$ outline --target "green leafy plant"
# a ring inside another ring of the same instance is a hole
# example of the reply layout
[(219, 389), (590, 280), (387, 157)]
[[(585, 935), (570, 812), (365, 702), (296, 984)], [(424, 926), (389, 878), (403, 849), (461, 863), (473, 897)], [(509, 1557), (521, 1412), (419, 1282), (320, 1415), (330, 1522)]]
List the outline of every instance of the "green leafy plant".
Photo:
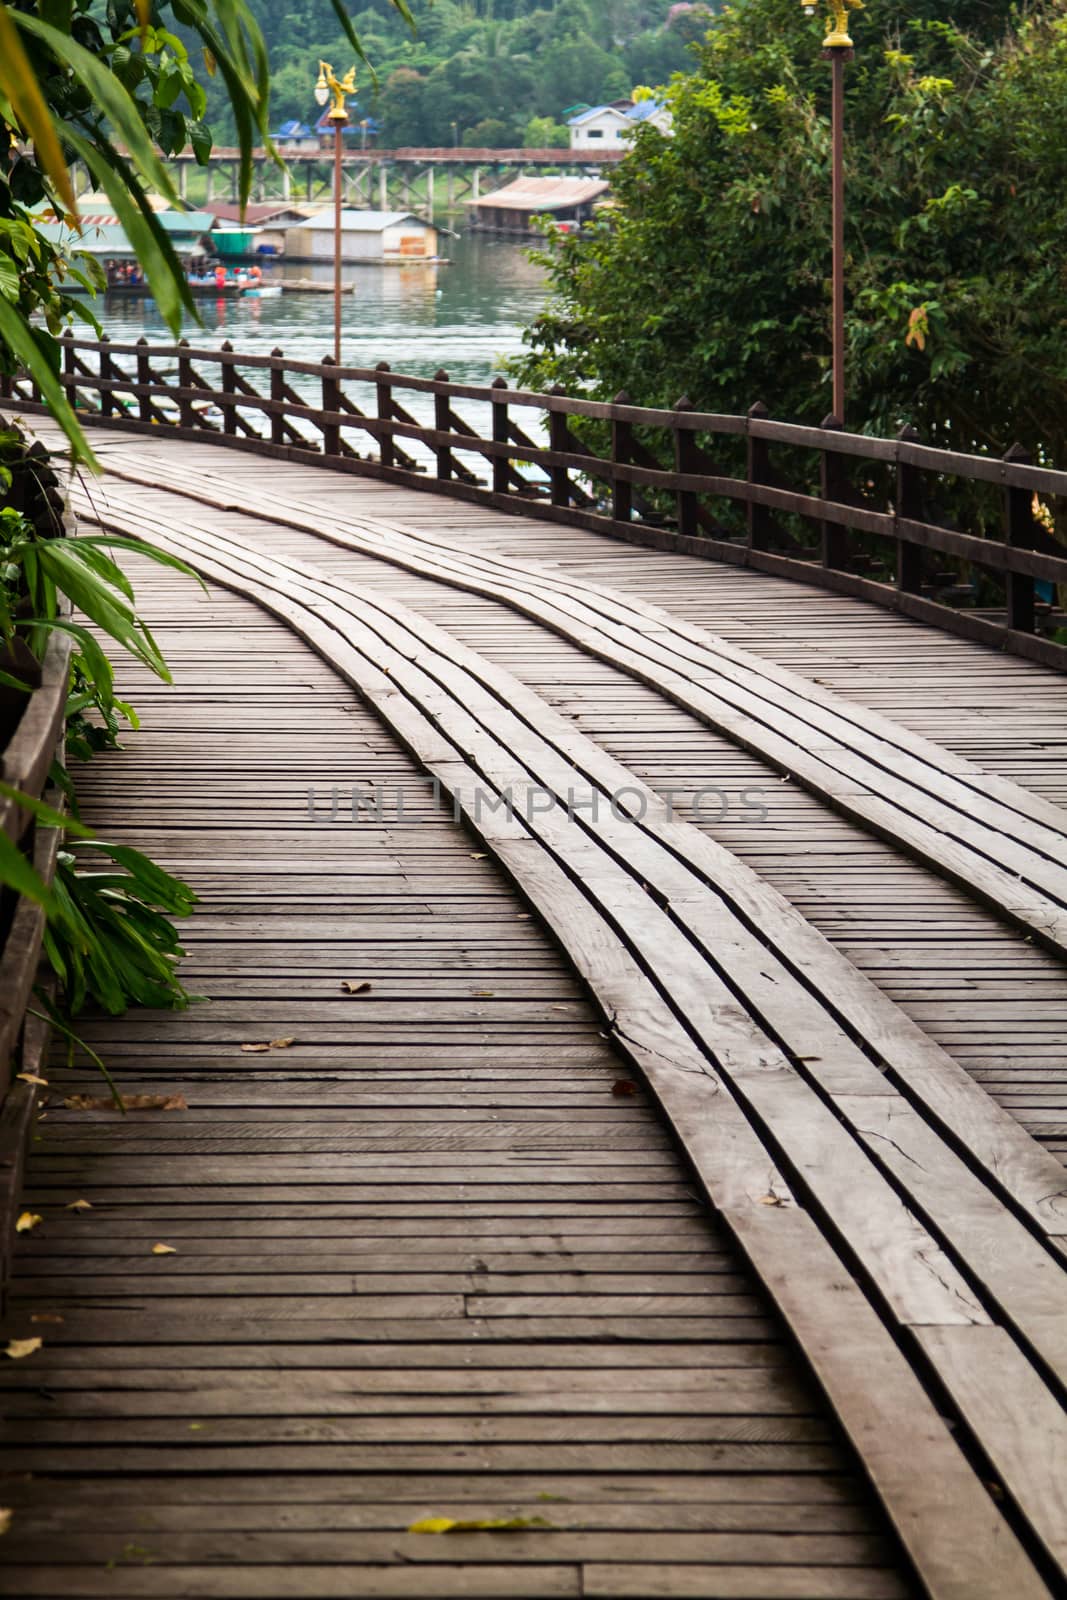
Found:
[(136, 849), (93, 839), (83, 845), (83, 851), (99, 853), (120, 870), (93, 870), (67, 850), (59, 853), (43, 949), (63, 987), (65, 1016), (77, 1015), (89, 1002), (112, 1014), (124, 1012), (130, 1004), (171, 1009), (183, 1009), (192, 999), (177, 977), (177, 964), (184, 953), (171, 919), (187, 917), (197, 899), (193, 891)]

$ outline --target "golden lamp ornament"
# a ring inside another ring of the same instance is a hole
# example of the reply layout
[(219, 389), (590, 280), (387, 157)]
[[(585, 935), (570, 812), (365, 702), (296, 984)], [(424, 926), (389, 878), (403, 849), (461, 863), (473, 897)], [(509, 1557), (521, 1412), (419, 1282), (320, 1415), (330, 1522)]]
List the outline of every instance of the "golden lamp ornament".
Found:
[(327, 100), (332, 98), (328, 118), (332, 121), (342, 122), (348, 120), (346, 98), (356, 92), (356, 70), (353, 66), (341, 81), (336, 76), (331, 65), (320, 60), (320, 70), (315, 89), (315, 100), (320, 105), (325, 105)]
[[(863, 0), (830, 0), (831, 18), (828, 25), (828, 32), (823, 41), (823, 47), (831, 49), (851, 49), (853, 45), (848, 29), (848, 11), (864, 8)], [(816, 5), (809, 0), (801, 0), (805, 15), (810, 16), (815, 13)]]

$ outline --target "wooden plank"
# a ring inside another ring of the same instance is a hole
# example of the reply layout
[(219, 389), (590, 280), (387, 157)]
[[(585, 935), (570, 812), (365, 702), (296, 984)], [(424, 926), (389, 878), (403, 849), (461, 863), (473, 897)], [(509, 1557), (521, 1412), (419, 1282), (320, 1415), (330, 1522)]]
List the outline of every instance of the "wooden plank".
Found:
[[(360, 682), (365, 691), (369, 688), (379, 705), (388, 704), (388, 714), (395, 725), (402, 708), (397, 703), (397, 693), (392, 684), (383, 680), (375, 667), (369, 674), (361, 673)], [(976, 1503), (964, 1519), (965, 1525), (970, 1529), (971, 1537), (968, 1541), (970, 1552), (981, 1545), (984, 1537), (982, 1530), (991, 1526), (988, 1513), (980, 1512)], [(537, 847), (532, 838), (523, 841), (517, 837), (509, 843), (508, 865), (515, 872), (515, 862), (520, 860), (527, 864), (526, 893), (530, 893), (529, 868), (537, 858), (529, 855), (529, 846)], [(425, 736), (418, 731), (406, 712), (402, 723), (407, 740), (427, 759), (434, 759), (434, 752), (441, 747), (431, 741), (428, 751)], [(803, 1215), (787, 1205), (771, 1209), (790, 1217)], [(843, 1378), (839, 1386), (843, 1410), (848, 1408), (844, 1405), (849, 1385)], [(753, 1212), (743, 1205), (743, 1190), (738, 1197), (742, 1216), (750, 1216)], [(659, 1064), (661, 1058), (658, 1054), (650, 1059), (662, 1078), (662, 1069)], [(897, 1451), (898, 1459), (913, 1460), (911, 1451)], [(560, 896), (560, 887), (558, 883), (553, 883), (554, 897), (558, 904)], [(966, 1563), (969, 1558), (966, 1552), (957, 1552), (957, 1568), (959, 1559)], [(927, 1449), (937, 1436), (936, 1428), (926, 1441)], [(915, 1540), (915, 1530), (913, 1525), (908, 1528), (913, 1547)], [(494, 846), (502, 853), (499, 839), (494, 836)], [(767, 1250), (767, 1240), (765, 1234), (761, 1242), (763, 1250)], [(867, 1328), (863, 1337), (870, 1338), (873, 1328)], [(960, 1488), (965, 1500), (967, 1495), (964, 1481)], [(937, 1570), (936, 1552), (932, 1558), (933, 1570)], [(831, 1276), (836, 1280), (840, 1275), (835, 1268)], [(706, 1161), (700, 1163), (705, 1171), (710, 1170)], [(303, 631), (309, 631), (308, 622), (302, 624)], [(603, 937), (599, 936), (597, 943), (603, 947)], [(573, 925), (569, 931), (572, 941), (574, 937)], [(770, 1216), (773, 1212), (764, 1210), (763, 1216)], [(795, 1266), (796, 1255), (794, 1251), (791, 1258)], [(778, 1228), (773, 1236), (782, 1237)], [(978, 1577), (979, 1582), (985, 1581), (975, 1573), (971, 1577)], [(906, 1487), (902, 1487), (901, 1492), (906, 1494)], [(753, 1240), (759, 1236), (753, 1231)], [(924, 1555), (930, 1554), (924, 1550)], [(1003, 1550), (1002, 1544), (998, 1549)]]

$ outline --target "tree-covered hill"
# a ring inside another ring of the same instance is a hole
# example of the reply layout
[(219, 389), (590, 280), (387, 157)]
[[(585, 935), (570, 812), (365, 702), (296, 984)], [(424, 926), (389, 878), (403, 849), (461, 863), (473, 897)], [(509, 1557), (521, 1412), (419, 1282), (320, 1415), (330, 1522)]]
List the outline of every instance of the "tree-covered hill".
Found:
[[(354, 26), (378, 77), (376, 89), (367, 67), (359, 67), (360, 110), (382, 121), (380, 142), (389, 146), (439, 144), (512, 145), (525, 143), (532, 119), (543, 119), (534, 131), (536, 144), (565, 143), (561, 113), (578, 102), (594, 104), (628, 95), (634, 86), (664, 84), (673, 72), (696, 66), (688, 45), (704, 33), (717, 2), (694, 6), (660, 0), (512, 0), (411, 0), (418, 32), (413, 36), (388, 0), (372, 0), (352, 12)], [(351, 62), (351, 50), (343, 38), (329, 0), (251, 0), (270, 52), (274, 119), (310, 119), (316, 112), (312, 92), (320, 55), (340, 70)], [(216, 138), (224, 143), (229, 135), (222, 94), (209, 110)]]

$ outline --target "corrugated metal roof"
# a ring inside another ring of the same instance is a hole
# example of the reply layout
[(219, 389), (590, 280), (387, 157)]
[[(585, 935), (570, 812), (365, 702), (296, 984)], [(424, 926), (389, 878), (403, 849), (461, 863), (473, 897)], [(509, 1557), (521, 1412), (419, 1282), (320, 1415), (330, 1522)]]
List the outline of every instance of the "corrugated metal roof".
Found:
[(518, 210), (547, 212), (577, 205), (594, 200), (609, 190), (609, 185), (605, 180), (597, 178), (575, 177), (550, 178), (520, 177), (512, 183), (477, 200), (467, 200), (466, 205)]
[(217, 203), (212, 201), (212, 210), (216, 220), (250, 226), (256, 226), (281, 217), (291, 217), (301, 221), (310, 214), (294, 204), (274, 202), (262, 203), (251, 203), (246, 207), (243, 219), (241, 213), (241, 206), (237, 203)]

